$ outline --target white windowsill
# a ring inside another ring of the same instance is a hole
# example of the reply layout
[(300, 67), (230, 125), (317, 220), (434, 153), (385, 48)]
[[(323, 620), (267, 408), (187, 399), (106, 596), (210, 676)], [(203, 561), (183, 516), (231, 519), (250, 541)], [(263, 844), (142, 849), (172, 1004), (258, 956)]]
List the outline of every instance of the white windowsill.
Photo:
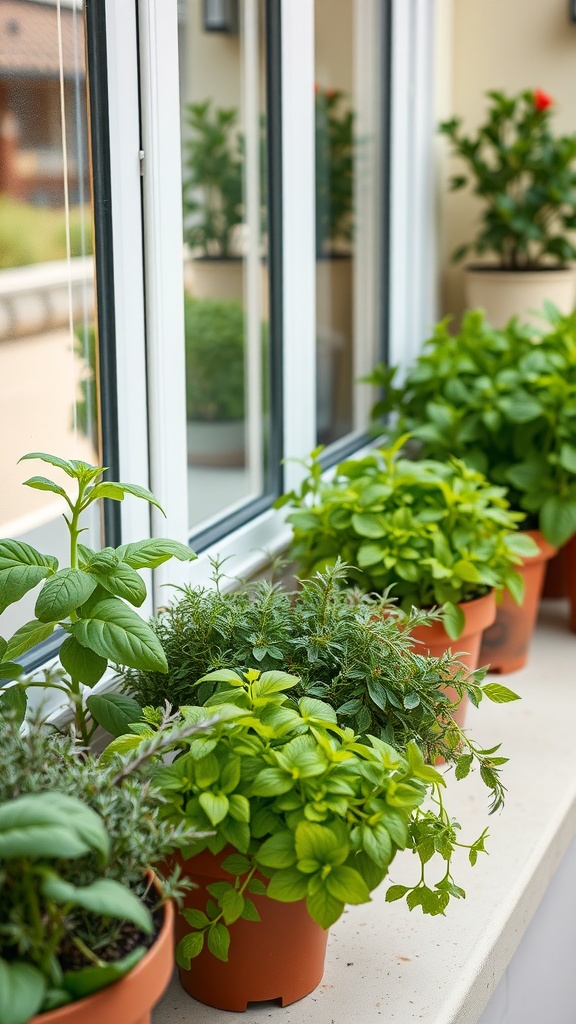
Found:
[(369, 905), (350, 908), (331, 931), (324, 979), (317, 990), (300, 1002), (284, 1008), (272, 1003), (252, 1004), (246, 1014), (224, 1013), (190, 1000), (175, 979), (153, 1015), (153, 1024), (176, 1024), (193, 1019), (196, 1024), (221, 1024), (225, 1021), (253, 1024), (271, 1020), (291, 1024), (344, 1024), (361, 1019), (364, 1024), (412, 1024), (476, 1024), (515, 951), (562, 858), (576, 832), (576, 775), (574, 767), (574, 722), (576, 715), (576, 690), (573, 671), (576, 639), (569, 630), (565, 602), (545, 602), (529, 664), (524, 670), (502, 678), (502, 682), (523, 695), (520, 702), (497, 706), (485, 701), (479, 711), (470, 710), (467, 721), (472, 736), (490, 747), (502, 740), (502, 753), (511, 758), (503, 770), (509, 798), (502, 814), (487, 820), (484, 787), (477, 779), (457, 783), (450, 777), (446, 802), (451, 813), (462, 823), (462, 841), (471, 841), (489, 823), (488, 857), (482, 857), (472, 870), (464, 854), (454, 873), (457, 881), (468, 893), (467, 900), (451, 902), (445, 918), (423, 917), (418, 909), (410, 913), (404, 903), (384, 904), (384, 892), (390, 882), (403, 882), (415, 871), (414, 857), (404, 853), (393, 863), (391, 875)]

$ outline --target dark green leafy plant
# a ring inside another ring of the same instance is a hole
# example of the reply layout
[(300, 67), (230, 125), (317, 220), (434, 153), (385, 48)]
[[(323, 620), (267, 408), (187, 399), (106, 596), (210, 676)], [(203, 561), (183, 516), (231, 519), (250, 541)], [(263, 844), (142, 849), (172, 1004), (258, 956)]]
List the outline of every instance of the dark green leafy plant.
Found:
[(293, 491), (277, 501), (277, 507), (288, 505), (296, 510), (286, 517), (294, 532), (290, 551), (304, 579), (334, 563), (341, 555), (349, 564), (349, 578), (366, 590), (382, 593), (390, 587), (404, 610), (444, 605), (446, 630), (455, 639), (461, 632), (465, 616), (455, 605), (485, 595), (490, 589), (507, 587), (517, 602), (523, 599), (523, 580), (515, 568), (525, 555), (537, 552), (532, 539), (514, 532), (522, 516), (510, 511), (504, 489), (489, 484), (485, 477), (455, 459), (444, 463), (428, 460), (415, 462), (399, 456), (407, 437), (400, 437), (392, 447), (375, 449), (364, 456), (341, 463), (330, 480), (325, 479), (319, 459), (321, 448), (315, 450), (305, 464), (309, 472), (298, 492)]
[(292, 594), (265, 582), (243, 586), (228, 594), (217, 588), (185, 588), (179, 599), (153, 620), (153, 627), (168, 660), (168, 674), (143, 671), (125, 673), (126, 686), (141, 705), (159, 705), (166, 699), (173, 705), (203, 704), (213, 695), (216, 684), (209, 679), (197, 681), (213, 670), (231, 668), (241, 672), (256, 664), (264, 671), (286, 668), (299, 679), (295, 694), (323, 699), (336, 711), (339, 724), (360, 734), (371, 733), (400, 750), (414, 739), (432, 764), (440, 755), (464, 777), (476, 763), (492, 795), (492, 810), (502, 806), (504, 790), (498, 776), (501, 760), (459, 728), (448, 713), (451, 707), (444, 686), (453, 686), (460, 697), (466, 694), (476, 707), (483, 698), (501, 702), (515, 699), (513, 692), (494, 683), (483, 684), (485, 669), (470, 674), (450, 654), (438, 659), (421, 656), (409, 636), (412, 627), (435, 618), (418, 611), (402, 616), (385, 598), (346, 589), (349, 567), (339, 564), (314, 578), (302, 580), (301, 588)]
[[(76, 727), (83, 741), (87, 741), (99, 721), (108, 727), (121, 709), (123, 699), (111, 694), (89, 696), (85, 703), (82, 687), (92, 688), (102, 677), (110, 662), (165, 672), (167, 667), (163, 650), (151, 628), (129, 605), (140, 607), (146, 596), (146, 587), (137, 570), (156, 567), (172, 557), (187, 561), (197, 557), (188, 547), (175, 541), (159, 538), (135, 542), (97, 552), (79, 542), (82, 515), (94, 502), (105, 498), (120, 502), (128, 493), (161, 508), (152, 493), (141, 486), (101, 480), (105, 468), (41, 453), (30, 453), (21, 460), (38, 459), (60, 469), (76, 484), (77, 494), (73, 499), (64, 487), (45, 477), (35, 476), (25, 482), (25, 486), (59, 495), (68, 504), (69, 514), (64, 516), (70, 536), (70, 565), (62, 569), (54, 556), (41, 553), (27, 543), (9, 539), (0, 541), (0, 613), (42, 583), (35, 605), (35, 618), (20, 627), (8, 641), (0, 637), (0, 710), (9, 707), (23, 720), (27, 704), (27, 690), (31, 687), (52, 688), (63, 692), (72, 705)], [(59, 661), (63, 672), (47, 671), (42, 679), (24, 678), (22, 666), (15, 660), (52, 635), (59, 626), (67, 635), (59, 650)], [(130, 706), (128, 712), (133, 721), (139, 709)], [(95, 720), (89, 725), (89, 714)]]
[(373, 408), (373, 417), (379, 420), (393, 411), (396, 415), (394, 433), (409, 431), (420, 444), (423, 457), (445, 460), (453, 454), (484, 474), (496, 485), (507, 487), (511, 507), (528, 513), (527, 528), (539, 527), (550, 544), (561, 546), (576, 532), (576, 315), (561, 316), (551, 304), (547, 304), (545, 330), (540, 334), (512, 320), (503, 331), (492, 328), (479, 310), (466, 312), (460, 330), (450, 334), (448, 318), (440, 322), (415, 363), (409, 369), (401, 387), (394, 387), (395, 371), (379, 366), (369, 380), (384, 387), (384, 398)]
[(154, 737), (141, 745), (137, 755), (103, 768), (89, 752), (79, 750), (70, 737), (64, 737), (34, 721), (28, 733), (22, 733), (13, 717), (0, 717), (0, 743), (3, 765), (0, 786), (0, 1009), (1, 1024), (24, 1024), (36, 1013), (70, 1003), (114, 982), (133, 968), (153, 941), (154, 917), (164, 897), (178, 894), (186, 888), (175, 874), (152, 891), (144, 874), (150, 866), (163, 861), (174, 846), (200, 838), (185, 821), (173, 825), (161, 812), (164, 801), (149, 783), (155, 761), (167, 747), (166, 736), (170, 732), (170, 745), (180, 736), (199, 735), (210, 724), (174, 726), (174, 719), (164, 713)]
[(334, 245), (351, 243), (353, 235), (353, 188), (354, 166), (354, 113), (344, 107), (345, 93), (341, 90), (317, 88), (315, 96), (316, 218), (316, 251), (318, 255), (329, 252)]
[(184, 214), (187, 222), (191, 219), (191, 225), (185, 228), (185, 239), (192, 249), (201, 249), (204, 255), (227, 257), (232, 255), (233, 231), (243, 220), (242, 156), (237, 128), (238, 112), (234, 109), (215, 108), (212, 112), (211, 100), (202, 103), (189, 104), (186, 110), (187, 121), (193, 135), (184, 143), (185, 157), (183, 191)]
[(191, 420), (218, 421), (228, 421), (241, 420), (244, 416), (245, 402), (244, 347), (245, 316), (240, 303), (219, 301), (206, 299), (198, 300), (185, 295), (186, 384), (187, 418)]
[[(219, 687), (204, 707), (181, 707), (184, 720), (200, 724), (216, 709), (220, 720), (214, 732), (185, 744), (174, 764), (159, 769), (155, 781), (167, 802), (170, 819), (179, 823), (183, 817), (197, 830), (213, 828), (215, 835), (183, 851), (186, 857), (206, 848), (217, 854), (229, 843), (238, 853), (227, 858), (223, 865), (232, 880), (208, 886), (207, 908), (183, 912), (193, 931), (177, 947), (177, 961), (187, 970), (191, 958), (200, 954), (205, 942), (213, 955), (227, 961), (231, 925), (241, 917), (257, 922), (258, 913), (248, 894), (254, 893), (285, 902), (305, 899), (311, 917), (325, 929), (338, 920), (346, 903), (366, 903), (372, 890), (382, 881), (397, 850), (410, 846), (422, 861), (422, 879), (415, 887), (403, 887), (403, 894), (412, 893), (409, 904), (431, 914), (443, 913), (451, 897), (466, 895), (452, 880), (451, 861), (457, 842), (457, 824), (450, 821), (440, 799), (443, 777), (426, 763), (414, 740), (400, 753), (375, 736), (356, 737), (353, 730), (339, 727), (335, 710), (323, 701), (305, 696), (296, 701), (287, 694), (299, 685), (295, 676), (276, 670), (261, 673), (253, 668), (242, 674), (223, 668), (198, 681)], [(441, 881), (433, 888), (426, 884), (424, 866), (436, 850), (446, 863)], [(104, 752), (107, 759), (142, 741), (139, 735), (120, 737)], [(472, 862), (483, 847), (484, 835), (469, 847)], [(434, 826), (443, 839), (429, 851), (430, 829)], [(429, 789), (434, 795), (434, 803), (424, 811), (419, 810)], [(388, 899), (398, 899), (397, 888), (390, 891)], [(147, 716), (153, 728), (153, 713)]]
[(576, 227), (576, 134), (555, 137), (551, 129), (553, 100), (539, 89), (510, 97), (499, 91), (487, 92), (490, 102), (486, 119), (474, 134), (468, 135), (462, 129), (462, 119), (456, 118), (440, 123), (440, 131), (450, 139), (453, 151), (465, 164), (466, 172), (451, 178), (451, 190), (457, 190), (469, 185), (484, 204), (481, 228), (473, 245), (461, 245), (453, 255), (456, 260), (464, 258), (471, 250), (480, 255), (495, 253), (502, 268), (511, 270), (536, 268), (552, 259), (554, 264), (562, 264), (576, 258), (576, 248), (566, 233)]

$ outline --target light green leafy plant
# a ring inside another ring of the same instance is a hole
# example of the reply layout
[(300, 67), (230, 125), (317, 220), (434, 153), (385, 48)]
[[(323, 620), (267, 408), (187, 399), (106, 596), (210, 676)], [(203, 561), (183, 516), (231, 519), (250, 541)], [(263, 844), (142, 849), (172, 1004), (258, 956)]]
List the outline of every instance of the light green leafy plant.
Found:
[(523, 601), (523, 581), (516, 568), (524, 555), (537, 553), (532, 539), (515, 532), (523, 516), (510, 510), (503, 489), (490, 485), (483, 475), (454, 459), (444, 463), (427, 460), (415, 462), (400, 456), (408, 437), (402, 436), (390, 448), (377, 448), (364, 456), (341, 463), (330, 480), (324, 478), (319, 458), (322, 448), (315, 449), (307, 463), (308, 474), (298, 492), (293, 491), (277, 501), (278, 508), (287, 504), (296, 509), (286, 517), (294, 532), (290, 551), (304, 579), (334, 563), (341, 555), (349, 564), (349, 578), (367, 591), (385, 592), (391, 585), (402, 609), (444, 606), (446, 630), (453, 639), (459, 637), (465, 618), (458, 604), (480, 597), (491, 589), (507, 587), (517, 602)]
[[(24, 719), (28, 688), (36, 686), (61, 690), (72, 704), (76, 726), (85, 743), (98, 722), (115, 731), (138, 717), (139, 707), (126, 705), (126, 698), (114, 694), (93, 695), (84, 702), (83, 687), (92, 688), (102, 677), (110, 661), (136, 668), (166, 671), (167, 665), (163, 650), (151, 628), (129, 605), (140, 607), (146, 598), (146, 588), (138, 569), (154, 568), (173, 557), (186, 561), (197, 557), (187, 546), (168, 539), (156, 538), (96, 551), (80, 543), (82, 514), (95, 502), (105, 498), (120, 502), (128, 493), (161, 508), (153, 494), (141, 486), (101, 480), (105, 468), (41, 453), (30, 453), (22, 459), (38, 459), (60, 469), (76, 483), (77, 493), (73, 499), (65, 488), (44, 476), (35, 476), (24, 482), (31, 488), (54, 493), (65, 500), (70, 512), (64, 516), (70, 536), (69, 566), (61, 569), (55, 556), (42, 553), (21, 540), (0, 540), (0, 613), (42, 583), (35, 605), (35, 618), (21, 626), (8, 641), (0, 637), (0, 709), (10, 707)], [(41, 680), (23, 677), (23, 668), (16, 660), (37, 644), (50, 637), (59, 626), (67, 635), (59, 650), (60, 671), (47, 671)], [(18, 681), (6, 689), (12, 678)]]
[[(299, 680), (286, 672), (250, 669), (242, 674), (222, 668), (199, 681), (219, 685), (204, 707), (181, 707), (183, 721), (201, 724), (215, 710), (220, 721), (209, 735), (181, 744), (179, 755), (172, 765), (160, 767), (154, 781), (166, 801), (168, 818), (178, 824), (184, 817), (195, 830), (214, 830), (214, 835), (182, 851), (186, 858), (206, 848), (218, 855), (228, 844), (237, 851), (224, 859), (223, 866), (231, 880), (208, 885), (206, 908), (183, 911), (192, 930), (177, 946), (177, 960), (185, 970), (206, 945), (221, 960), (227, 960), (231, 929), (237, 919), (260, 920), (251, 894), (287, 902), (305, 899), (311, 917), (325, 929), (339, 918), (347, 903), (364, 903), (384, 878), (398, 849), (411, 848), (422, 862), (422, 873), (417, 885), (389, 889), (389, 901), (406, 894), (410, 906), (432, 915), (443, 913), (450, 899), (466, 895), (452, 879), (451, 862), (455, 847), (467, 846), (472, 864), (483, 847), (486, 832), (468, 846), (457, 841), (457, 824), (449, 818), (440, 796), (444, 781), (438, 771), (426, 763), (414, 740), (401, 753), (375, 736), (360, 737), (338, 725), (336, 713), (327, 703), (311, 697), (291, 698)], [(140, 745), (145, 731), (140, 726), (135, 734), (118, 738), (106, 749), (105, 760)], [(433, 887), (427, 883), (424, 867), (436, 851), (444, 862), (441, 878)], [(149, 735), (153, 735), (156, 713), (148, 708)], [(421, 805), (429, 793), (433, 800), (424, 810)]]
[(486, 475), (495, 484), (506, 487), (512, 508), (528, 513), (527, 528), (539, 528), (551, 545), (562, 546), (576, 531), (576, 315), (563, 316), (550, 304), (546, 304), (546, 319), (541, 332), (512, 320), (503, 331), (494, 329), (486, 321), (481, 311), (467, 311), (459, 330), (450, 333), (449, 317), (439, 323), (414, 364), (409, 368), (401, 387), (394, 387), (395, 370), (380, 366), (368, 380), (384, 389), (383, 399), (372, 410), (376, 421), (391, 413), (397, 414), (392, 434), (409, 431), (419, 443), (423, 457), (445, 460), (452, 454)]

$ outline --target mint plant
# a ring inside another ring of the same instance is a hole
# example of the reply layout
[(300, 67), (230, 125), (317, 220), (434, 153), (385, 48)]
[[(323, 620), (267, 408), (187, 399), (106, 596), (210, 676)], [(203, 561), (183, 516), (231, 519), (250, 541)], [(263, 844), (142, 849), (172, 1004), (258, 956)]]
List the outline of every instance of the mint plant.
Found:
[[(30, 453), (21, 460), (38, 459), (60, 469), (76, 483), (77, 493), (73, 499), (65, 488), (44, 476), (33, 476), (24, 485), (59, 495), (67, 504), (70, 512), (64, 515), (70, 538), (69, 567), (60, 567), (55, 556), (44, 554), (25, 542), (9, 539), (0, 541), (0, 613), (42, 583), (35, 605), (35, 618), (21, 626), (8, 641), (0, 637), (0, 711), (9, 707), (23, 719), (27, 708), (27, 690), (32, 687), (52, 688), (64, 693), (73, 707), (75, 725), (84, 743), (88, 741), (98, 722), (115, 733), (123, 730), (128, 720), (137, 720), (140, 708), (124, 697), (112, 694), (93, 695), (84, 702), (83, 687), (92, 688), (102, 677), (110, 662), (163, 672), (168, 670), (163, 650), (151, 628), (129, 605), (140, 608), (146, 597), (146, 587), (137, 570), (156, 567), (172, 557), (188, 562), (197, 556), (181, 543), (159, 537), (96, 551), (80, 543), (82, 514), (96, 501), (105, 498), (120, 502), (129, 493), (163, 510), (152, 493), (141, 486), (101, 480), (105, 468), (41, 453)], [(58, 627), (67, 634), (59, 650), (59, 670), (50, 669), (40, 678), (26, 678), (17, 659), (39, 643), (50, 637)]]
[(453, 454), (500, 486), (507, 488), (511, 508), (527, 513), (526, 527), (539, 528), (551, 545), (562, 546), (576, 531), (576, 315), (563, 316), (548, 302), (541, 333), (512, 320), (504, 330), (496, 330), (487, 323), (481, 311), (467, 311), (458, 331), (451, 332), (449, 317), (439, 323), (399, 388), (394, 385), (395, 370), (380, 365), (368, 380), (384, 388), (384, 396), (371, 412), (376, 422), (393, 412), (396, 416), (394, 429), (386, 428), (394, 437), (410, 431), (425, 458), (446, 460)]
[[(299, 680), (286, 672), (251, 669), (241, 674), (219, 669), (200, 681), (219, 685), (204, 707), (181, 707), (183, 721), (201, 724), (216, 710), (218, 722), (210, 733), (179, 745), (179, 756), (171, 765), (159, 767), (154, 782), (165, 800), (168, 819), (176, 824), (184, 818), (195, 830), (215, 833), (182, 851), (185, 858), (206, 849), (217, 855), (229, 844), (235, 851), (222, 862), (231, 880), (208, 884), (206, 909), (183, 911), (192, 931), (177, 946), (177, 961), (185, 970), (206, 945), (215, 956), (226, 961), (234, 923), (240, 918), (256, 922), (260, 919), (251, 894), (286, 902), (305, 900), (311, 917), (325, 929), (338, 919), (347, 905), (367, 902), (373, 889), (382, 882), (398, 849), (411, 848), (422, 862), (422, 883), (404, 891), (419, 893), (409, 901), (431, 915), (443, 913), (451, 897), (460, 898), (465, 894), (452, 880), (451, 863), (457, 840), (457, 824), (450, 821), (439, 796), (446, 782), (437, 770), (426, 763), (414, 740), (401, 753), (375, 736), (360, 737), (338, 725), (336, 713), (327, 703), (311, 697), (290, 698)], [(103, 755), (105, 762), (143, 742), (144, 729), (114, 740)], [(445, 863), (438, 884), (428, 884), (425, 869), (436, 851)], [(156, 711), (145, 709), (150, 735), (154, 733)], [(443, 839), (430, 849), (431, 822)], [(485, 833), (470, 848), (473, 862), (485, 839)], [(429, 793), (436, 802), (420, 810)], [(398, 898), (394, 887), (388, 899)]]
[(507, 588), (519, 604), (523, 597), (523, 580), (516, 568), (523, 556), (538, 551), (531, 539), (515, 532), (523, 516), (510, 510), (504, 489), (490, 485), (483, 475), (454, 459), (443, 463), (430, 460), (415, 462), (402, 457), (401, 450), (408, 438), (402, 435), (391, 447), (377, 448), (360, 458), (350, 459), (337, 466), (333, 477), (325, 480), (319, 458), (322, 448), (317, 448), (305, 463), (308, 473), (299, 490), (282, 496), (276, 503), (277, 508), (287, 505), (294, 509), (286, 518), (294, 530), (290, 553), (304, 579), (331, 565), (341, 556), (349, 565), (349, 579), (365, 590), (382, 593), (389, 588), (403, 610), (444, 606), (446, 630), (454, 640), (460, 635), (465, 618), (458, 604), (481, 596), (493, 588)]

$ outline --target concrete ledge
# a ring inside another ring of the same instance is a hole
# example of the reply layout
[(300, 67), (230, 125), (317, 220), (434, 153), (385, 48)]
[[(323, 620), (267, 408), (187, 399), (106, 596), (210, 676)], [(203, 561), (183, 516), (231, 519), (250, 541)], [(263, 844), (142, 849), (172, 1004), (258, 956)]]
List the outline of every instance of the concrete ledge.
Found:
[(0, 341), (43, 332), (69, 323), (71, 298), (73, 319), (83, 318), (86, 309), (92, 320), (94, 307), (93, 284), (94, 262), (92, 256), (60, 261), (42, 263), (14, 269), (0, 271)]

